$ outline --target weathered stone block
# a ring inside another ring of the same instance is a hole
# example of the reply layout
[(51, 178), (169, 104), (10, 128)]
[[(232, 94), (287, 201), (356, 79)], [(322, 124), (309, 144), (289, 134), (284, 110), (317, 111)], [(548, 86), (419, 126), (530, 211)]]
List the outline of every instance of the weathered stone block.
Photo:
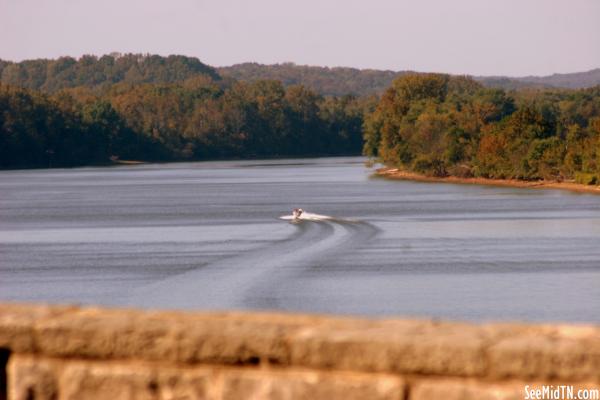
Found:
[(212, 371), (206, 370), (199, 370), (170, 370), (160, 371), (158, 375), (158, 382), (160, 393), (161, 400), (192, 400), (215, 399), (213, 383), (214, 379)]
[(35, 347), (34, 334), (34, 327), (37, 322), (60, 314), (73, 309), (71, 307), (49, 306), (41, 306), (10, 304), (0, 304), (0, 347), (9, 349), (14, 352), (33, 352)]
[(9, 349), (14, 354), (32, 354), (45, 359), (82, 360), (111, 363), (164, 363), (165, 368), (213, 364), (225, 368), (247, 366), (272, 369), (305, 368), (323, 372), (338, 371), (371, 372), (388, 374), (505, 380), (561, 380), (568, 383), (588, 381), (600, 382), (600, 328), (595, 326), (503, 324), (472, 324), (423, 320), (376, 320), (285, 314), (253, 313), (205, 313), (161, 312), (71, 307), (0, 305), (0, 346)]
[(307, 372), (239, 371), (226, 371), (223, 375), (223, 400), (261, 399), (270, 400), (322, 400), (404, 400), (404, 382), (399, 378), (382, 375), (378, 376), (367, 376), (358, 374), (340, 373)]
[(193, 314), (177, 312), (139, 312), (124, 310), (104, 310), (88, 308), (43, 321), (36, 325), (37, 347), (47, 355), (103, 359), (126, 358), (194, 363), (201, 362), (213, 362), (227, 364), (254, 364), (262, 360), (283, 364), (289, 360), (289, 353), (285, 342), (287, 332), (296, 328), (309, 318), (277, 315), (245, 315), (224, 313), (204, 314)]
[(292, 364), (316, 368), (327, 368), (366, 371), (376, 371), (400, 373), (410, 373), (469, 376), (479, 376), (485, 373), (486, 365), (484, 352), (488, 338), (477, 326), (455, 323), (435, 323), (427, 321), (369, 321), (352, 328), (346, 327), (337, 330), (335, 326), (307, 327), (291, 339), (292, 353)]
[(209, 387), (212, 371), (202, 368), (188, 369), (171, 367), (158, 364), (135, 363), (93, 362), (73, 362), (66, 365), (61, 381), (61, 399), (68, 400), (88, 399), (93, 400), (199, 400), (214, 398), (210, 395)]
[(8, 400), (57, 400), (59, 392), (58, 380), (61, 368), (61, 364), (53, 361), (31, 356), (17, 355), (11, 355), (7, 368), (8, 382)]
[(573, 326), (568, 328), (559, 326), (557, 327), (541, 327), (532, 330), (525, 334), (511, 336), (500, 339), (491, 345), (488, 351), (490, 368), (489, 375), (498, 378), (509, 378), (513, 377), (552, 380), (566, 380), (571, 382), (586, 380), (593, 380), (600, 381), (600, 331), (595, 327)]
[(412, 385), (410, 393), (410, 400), (430, 400), (434, 399), (455, 400), (522, 400), (524, 397), (523, 384), (507, 383), (509, 384), (479, 383), (473, 381), (440, 379), (438, 380), (429, 380), (417, 382)]

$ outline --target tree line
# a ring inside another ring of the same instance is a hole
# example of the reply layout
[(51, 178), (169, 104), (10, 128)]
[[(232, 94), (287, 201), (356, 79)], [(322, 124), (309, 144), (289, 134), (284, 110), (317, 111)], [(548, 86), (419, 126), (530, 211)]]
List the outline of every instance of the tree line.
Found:
[[(282, 81), (285, 85), (302, 84), (324, 95), (341, 95), (350, 93), (361, 96), (366, 95), (381, 94), (390, 86), (393, 80), (404, 75), (415, 74), (415, 71), (398, 71), (367, 69), (360, 69), (341, 67), (323, 67), (300, 65), (289, 63), (267, 65), (255, 63), (244, 63), (225, 67), (221, 67), (216, 70), (224, 77), (231, 77), (238, 80), (250, 81), (264, 79), (273, 79)], [(530, 88), (583, 88), (590, 87), (600, 84), (600, 68), (589, 71), (565, 74), (555, 74), (548, 76), (509, 77), (503, 76), (478, 76), (472, 77), (484, 86), (509, 90), (518, 90)]]
[(159, 161), (236, 158), (359, 154), (362, 146), (362, 118), (371, 101), (350, 96), (324, 97), (302, 86), (285, 87), (278, 81), (236, 82), (225, 85), (207, 76), (197, 76), (177, 83), (118, 83), (103, 88), (75, 87), (48, 93), (0, 83), (0, 168), (67, 166), (104, 164), (112, 160), (136, 160)]
[[(389, 87), (394, 79), (415, 72), (349, 68), (343, 67), (324, 67), (300, 65), (289, 63), (266, 65), (255, 63), (246, 63), (217, 68), (204, 64), (197, 58), (178, 55), (163, 56), (146, 54), (128, 54), (113, 53), (101, 56), (85, 55), (77, 59), (70, 57), (62, 57), (53, 60), (45, 59), (38, 59), (13, 62), (0, 60), (0, 82), (8, 84), (52, 93), (62, 89), (84, 86), (102, 90), (116, 83), (174, 83), (201, 76), (227, 84), (235, 80), (252, 82), (260, 80), (279, 80), (286, 86), (302, 85), (324, 96), (343, 96), (349, 94), (357, 96), (379, 95)], [(480, 76), (473, 78), (485, 86), (502, 88), (507, 90), (529, 88), (549, 88), (554, 87), (577, 88), (589, 87), (600, 84), (600, 68), (585, 72), (566, 74), (556, 74), (544, 77), (527, 77), (517, 78)]]
[(214, 80), (221, 80), (220, 76), (215, 69), (201, 62), (197, 58), (177, 55), (163, 57), (158, 55), (140, 54), (125, 54), (113, 53), (99, 57), (91, 55), (85, 55), (77, 59), (70, 57), (62, 57), (53, 60), (45, 59), (26, 60), (18, 63), (0, 60), (0, 82), (7, 84), (51, 93), (62, 89), (82, 86), (100, 89), (107, 88), (116, 83), (128, 83), (132, 84), (149, 83), (170, 83), (179, 82), (199, 76), (204, 76)]
[(265, 79), (281, 81), (286, 86), (301, 84), (321, 94), (331, 96), (338, 96), (349, 94), (360, 96), (372, 95), (381, 93), (390, 85), (394, 78), (407, 73), (406, 71), (398, 72), (386, 70), (360, 69), (341, 67), (324, 67), (300, 65), (289, 63), (266, 65), (255, 63), (244, 63), (217, 69), (221, 76), (244, 81), (253, 81)]
[(413, 74), (397, 78), (382, 96), (375, 109), (366, 115), (364, 124), (365, 154), (381, 159), (384, 163), (419, 173), (436, 176), (448, 176), (497, 178), (566, 180), (572, 179), (585, 184), (600, 183), (600, 86), (577, 90), (528, 90), (507, 92), (500, 89), (486, 88), (472, 79), (441, 74)]
[[(381, 79), (353, 69), (331, 69), (323, 76), (320, 70), (285, 64), (272, 71), (280, 80), (254, 79), (271, 75), (261, 65), (243, 65), (242, 72), (247, 81), (221, 76), (218, 71), (192, 57), (128, 54), (26, 61), (17, 63), (0, 61), (0, 105), (0, 168), (9, 168), (103, 164), (116, 160), (158, 161), (359, 154), (362, 148), (365, 154), (410, 171), (439, 176), (566, 180), (571, 179), (587, 183), (600, 182), (600, 86), (584, 89), (525, 89), (509, 91), (486, 87), (472, 78), (439, 74), (405, 73), (396, 78), (381, 96), (323, 95), (323, 91), (383, 84), (390, 74)], [(315, 87), (294, 84), (298, 71)], [(335, 86), (339, 76), (344, 77), (345, 86)]]

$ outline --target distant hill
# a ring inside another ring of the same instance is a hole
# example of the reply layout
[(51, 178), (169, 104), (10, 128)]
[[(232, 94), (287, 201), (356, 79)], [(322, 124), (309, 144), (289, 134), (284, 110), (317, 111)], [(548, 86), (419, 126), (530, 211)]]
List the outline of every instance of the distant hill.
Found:
[(549, 76), (541, 77), (530, 76), (517, 79), (523, 82), (537, 83), (557, 87), (571, 88), (575, 89), (580, 88), (585, 88), (595, 86), (600, 84), (600, 67), (589, 71), (564, 74), (554, 74)]
[(566, 88), (575, 89), (592, 87), (600, 84), (600, 68), (588, 71), (564, 74), (556, 74), (540, 77), (536, 76), (516, 77), (487, 77), (485, 76), (473, 77), (488, 87), (497, 87), (505, 89), (519, 89), (527, 87), (548, 88)]
[(383, 92), (396, 77), (408, 73), (409, 71), (398, 72), (387, 70), (358, 69), (343, 67), (323, 67), (299, 65), (288, 63), (269, 65), (254, 63), (244, 63), (226, 67), (217, 68), (221, 75), (244, 81), (254, 81), (264, 79), (280, 80), (285, 86), (301, 84), (324, 95), (333, 95), (338, 96), (347, 94), (366, 95)]
[(495, 77), (476, 76), (472, 78), (487, 87), (493, 88), (497, 88), (507, 90), (517, 90), (530, 88), (539, 89), (544, 89), (557, 88), (553, 86), (545, 83), (538, 82), (524, 81), (519, 78), (512, 78), (499, 76)]
[[(244, 81), (277, 80), (288, 86), (300, 84), (323, 95), (340, 96), (350, 94), (359, 96), (382, 93), (395, 78), (413, 72), (336, 67), (332, 68), (300, 65), (289, 63), (267, 65), (255, 63), (246, 63), (225, 67), (215, 68), (203, 63), (195, 57), (173, 55), (166, 57), (154, 55), (112, 53), (104, 56), (84, 56), (78, 59), (70, 57), (62, 57), (55, 60), (41, 59), (24, 61), (17, 63), (0, 60), (0, 82), (50, 92), (54, 92), (61, 89), (80, 86), (95, 87), (106, 87), (116, 83), (164, 83), (177, 82), (200, 76), (213, 80), (225, 78)], [(565, 74), (556, 74), (542, 77), (530, 76), (525, 77), (477, 76), (473, 78), (486, 86), (512, 90), (527, 88), (583, 88), (600, 85), (600, 68), (591, 71)]]
[(52, 92), (65, 88), (81, 86), (94, 87), (113, 84), (121, 82), (132, 83), (165, 83), (181, 81), (197, 76), (203, 75), (215, 80), (221, 80), (215, 69), (201, 62), (197, 58), (175, 55), (165, 57), (154, 55), (112, 53), (101, 57), (87, 55), (77, 59), (70, 57), (63, 57), (53, 60), (45, 59), (27, 60), (17, 63), (0, 60), (0, 80), (4, 83), (27, 88)]
[[(238, 80), (252, 81), (262, 79), (270, 79), (281, 80), (285, 85), (302, 84), (325, 95), (341, 95), (349, 93), (357, 95), (365, 95), (383, 92), (396, 77), (404, 75), (413, 71), (365, 70), (339, 67), (333, 68), (298, 65), (291, 63), (268, 65), (253, 63), (245, 63), (217, 69), (222, 76), (229, 76)], [(550, 76), (538, 77), (533, 76), (512, 78), (500, 76), (496, 77), (477, 76), (472, 78), (489, 87), (495, 87), (510, 90), (528, 88), (585, 88), (600, 85), (600, 69), (595, 69), (590, 71), (566, 74), (555, 74)]]

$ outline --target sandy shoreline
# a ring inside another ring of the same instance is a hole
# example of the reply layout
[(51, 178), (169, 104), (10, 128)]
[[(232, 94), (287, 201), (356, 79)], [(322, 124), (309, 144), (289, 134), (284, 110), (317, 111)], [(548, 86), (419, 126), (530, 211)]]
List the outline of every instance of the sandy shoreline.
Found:
[(544, 189), (559, 189), (580, 192), (600, 194), (600, 186), (592, 185), (585, 185), (573, 182), (543, 181), (525, 181), (513, 179), (498, 179), (476, 178), (462, 178), (453, 176), (443, 177), (432, 177), (423, 175), (416, 173), (404, 171), (394, 168), (383, 167), (376, 170), (375, 175), (391, 179), (408, 180), (426, 182), (438, 182), (464, 184), (487, 185), (512, 187)]

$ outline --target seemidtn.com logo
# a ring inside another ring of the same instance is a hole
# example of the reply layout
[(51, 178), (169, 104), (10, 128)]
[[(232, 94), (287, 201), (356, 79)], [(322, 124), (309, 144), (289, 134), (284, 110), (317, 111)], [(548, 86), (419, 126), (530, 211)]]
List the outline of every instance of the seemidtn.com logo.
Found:
[(525, 399), (528, 400), (579, 400), (583, 399), (588, 400), (592, 399), (599, 400), (600, 398), (600, 389), (576, 389), (571, 385), (543, 385), (535, 387), (528, 385), (526, 385), (524, 389), (525, 393)]

